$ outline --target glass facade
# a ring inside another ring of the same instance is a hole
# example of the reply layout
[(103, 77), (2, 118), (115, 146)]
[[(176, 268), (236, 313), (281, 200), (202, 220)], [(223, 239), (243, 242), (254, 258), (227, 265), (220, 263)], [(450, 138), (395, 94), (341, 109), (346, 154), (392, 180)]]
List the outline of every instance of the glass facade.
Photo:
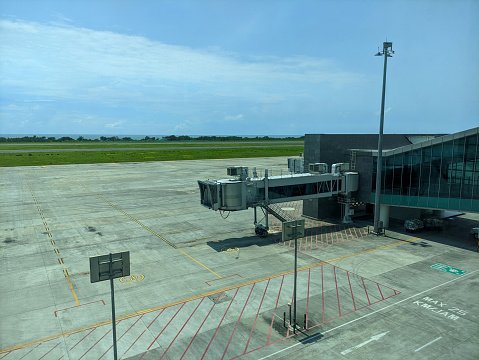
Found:
[[(479, 133), (475, 134), (405, 151), (383, 156), (383, 168), (381, 179), (381, 203), (392, 205), (479, 212), (479, 166), (478, 153)], [(374, 202), (376, 182), (377, 157), (374, 157), (374, 166), (371, 201)]]

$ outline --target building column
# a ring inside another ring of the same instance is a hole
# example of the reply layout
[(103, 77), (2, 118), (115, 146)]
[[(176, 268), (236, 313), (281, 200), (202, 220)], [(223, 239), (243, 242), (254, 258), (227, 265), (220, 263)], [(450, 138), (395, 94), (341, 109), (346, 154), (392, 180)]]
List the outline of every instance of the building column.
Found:
[(383, 226), (386, 230), (389, 226), (389, 221), (390, 205), (385, 205), (381, 204), (380, 207), (380, 209), (379, 220), (383, 222)]

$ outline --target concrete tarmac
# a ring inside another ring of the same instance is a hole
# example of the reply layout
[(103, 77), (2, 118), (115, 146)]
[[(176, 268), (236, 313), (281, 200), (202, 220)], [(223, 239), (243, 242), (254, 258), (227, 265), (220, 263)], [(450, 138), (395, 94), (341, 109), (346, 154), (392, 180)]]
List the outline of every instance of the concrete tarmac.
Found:
[[(201, 207), (197, 180), (226, 178), (226, 167), (238, 165), (267, 169), (274, 175), (287, 173), (287, 158), (209, 160), (0, 168), (2, 276), (0, 283), (0, 359), (113, 359), (110, 282), (90, 283), (89, 256), (130, 251), (131, 275), (114, 281), (117, 328), (118, 359), (285, 359), (293, 356), (305, 359), (405, 359), (478, 359), (479, 307), (477, 296), (479, 292), (477, 243), (467, 232), (478, 223), (479, 214), (466, 214), (449, 221), (444, 231), (409, 234), (393, 224), (384, 238), (367, 234), (368, 219), (359, 219), (350, 227), (331, 221), (307, 219), (310, 231), (299, 241), (296, 331), (289, 325), (292, 297), (294, 253), (293, 244), (280, 244), (278, 232), (265, 239), (254, 236), (253, 210), (222, 214)], [(297, 208), (300, 204), (285, 204), (285, 209)]]

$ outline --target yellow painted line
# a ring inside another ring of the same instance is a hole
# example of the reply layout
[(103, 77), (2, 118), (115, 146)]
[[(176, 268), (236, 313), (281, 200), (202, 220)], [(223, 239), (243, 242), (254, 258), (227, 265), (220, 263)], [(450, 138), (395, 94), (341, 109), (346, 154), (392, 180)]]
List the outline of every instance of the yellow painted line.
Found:
[[(210, 296), (218, 293), (225, 292), (230, 290), (277, 277), (289, 274), (294, 272), (294, 270), (290, 270), (281, 273), (246, 282), (240, 285), (236, 285), (195, 296), (163, 305), (122, 316), (116, 318), (117, 320), (121, 320), (133, 317), (176, 305), (181, 303), (195, 300), (199, 298)], [(111, 320), (107, 320), (102, 322), (97, 323), (62, 333), (50, 336), (11, 347), (0, 350), (0, 354), (26, 347), (39, 343), (69, 335), (104, 325), (111, 324)], [(337, 261), (347, 258), (363, 254), (377, 250), (383, 249), (411, 242), (421, 238), (413, 238), (392, 244), (352, 254), (306, 266), (298, 269), (299, 271)], [(71, 275), (67, 275), (66, 270), (64, 270), (67, 277), (76, 275), (85, 274), (81, 273)]]
[(47, 234), (50, 236), (48, 237), (52, 237), (51, 233)]
[[(52, 245), (55, 245), (54, 241), (52, 239), (51, 241)], [(52, 235), (50, 234), (49, 234), (50, 236)]]
[(60, 258), (58, 259), (60, 264), (63, 264), (62, 258)]
[(49, 231), (49, 228), (47, 227), (45, 227), (46, 231)]
[(134, 218), (130, 215), (109, 202), (79, 182), (75, 181), (76, 182), (90, 192), (111, 206), (132, 220), (142, 227), (161, 239), (162, 240), (166, 243), (182, 253), (183, 254), (215, 275), (219, 278), (223, 278), (222, 277), (202, 263), (192, 257), (172, 243), (167, 240)]
[(75, 292), (71, 282), (69, 278), (69, 276), (66, 270), (64, 269), (63, 271), (67, 279), (70, 286), (72, 292), (74, 296), (76, 302), (79, 307), (80, 305), (80, 304), (78, 300), (77, 296)]
[(58, 249), (55, 248), (54, 250), (56, 254), (60, 254), (59, 253)]

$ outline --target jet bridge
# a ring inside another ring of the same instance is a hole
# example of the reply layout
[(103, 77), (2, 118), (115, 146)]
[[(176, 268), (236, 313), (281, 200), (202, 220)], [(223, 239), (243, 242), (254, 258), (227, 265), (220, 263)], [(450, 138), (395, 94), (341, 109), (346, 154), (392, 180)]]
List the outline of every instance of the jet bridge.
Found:
[[(255, 232), (261, 236), (266, 236), (269, 228), (267, 213), (271, 214), (283, 222), (287, 220), (270, 207), (271, 204), (301, 200), (332, 197), (336, 195), (342, 197), (341, 202), (345, 208), (343, 222), (351, 222), (349, 206), (351, 202), (351, 193), (358, 190), (358, 173), (345, 171), (348, 164), (333, 164), (331, 173), (328, 173), (326, 164), (311, 164), (310, 169), (316, 172), (306, 173), (295, 173), (277, 176), (269, 176), (266, 168), (263, 177), (258, 177), (255, 167), (251, 177), (247, 167), (227, 167), (227, 175), (232, 176), (228, 179), (216, 180), (198, 180), (202, 205), (212, 210), (233, 211), (245, 210), (249, 208), (254, 208)], [(267, 224), (263, 225), (257, 221), (257, 207), (263, 210)]]

